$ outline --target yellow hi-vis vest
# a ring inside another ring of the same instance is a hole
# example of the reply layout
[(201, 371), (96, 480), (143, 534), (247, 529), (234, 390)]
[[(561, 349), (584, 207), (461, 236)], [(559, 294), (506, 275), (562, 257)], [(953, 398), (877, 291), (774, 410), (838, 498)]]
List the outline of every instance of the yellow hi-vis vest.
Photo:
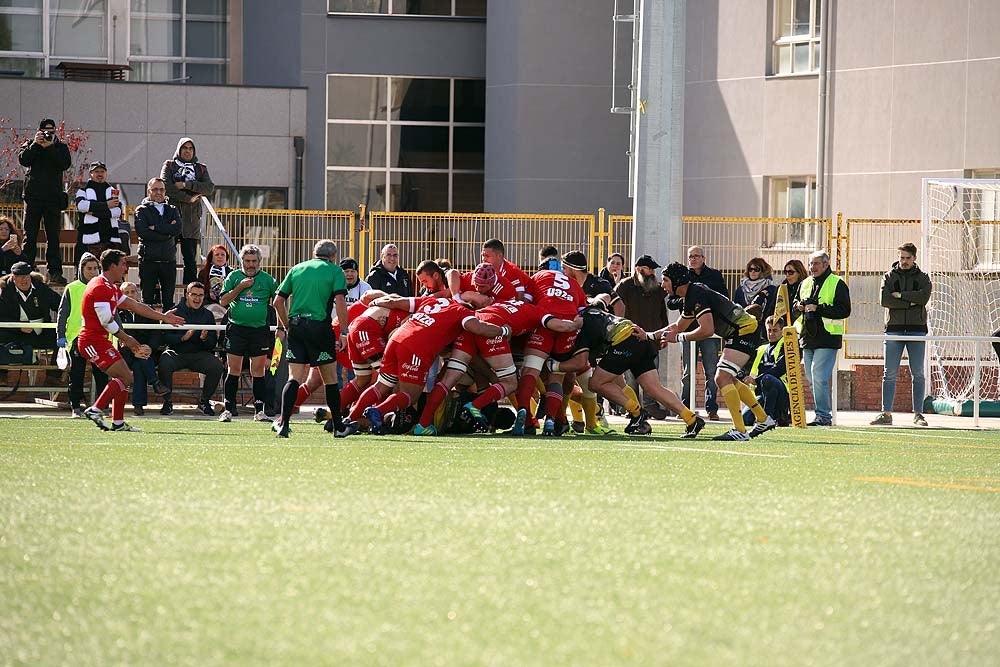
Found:
[[(756, 377), (759, 373), (759, 368), (763, 358), (766, 353), (767, 349), (772, 343), (768, 342), (763, 344), (758, 347), (756, 356), (752, 364), (750, 374)], [(775, 343), (776, 348), (774, 357), (775, 363), (784, 356), (784, 339), (782, 338)], [(787, 372), (779, 378), (785, 384), (787, 390)]]
[[(837, 287), (842, 280), (839, 276), (831, 272), (822, 285), (818, 297), (818, 304), (833, 306)], [(843, 336), (845, 329), (845, 320), (822, 317), (825, 330), (832, 335)], [(809, 276), (802, 281), (799, 293), (800, 300), (811, 295), (814, 281), (813, 277)], [(802, 333), (803, 318), (799, 317), (794, 324), (797, 332)]]
[(64, 288), (69, 292), (71, 309), (67, 318), (65, 336), (67, 340), (67, 346), (71, 345), (73, 340), (78, 336), (82, 328), (83, 319), (82, 314), (82, 300), (87, 284), (79, 280), (75, 280)]

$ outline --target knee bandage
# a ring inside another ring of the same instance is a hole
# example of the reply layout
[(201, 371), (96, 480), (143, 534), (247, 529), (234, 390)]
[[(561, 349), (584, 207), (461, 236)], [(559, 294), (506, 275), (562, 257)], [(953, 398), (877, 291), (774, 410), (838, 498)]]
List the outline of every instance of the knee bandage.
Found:
[(730, 375), (734, 378), (738, 377), (743, 367), (737, 365), (730, 360), (722, 359), (718, 365), (718, 370), (726, 373)]

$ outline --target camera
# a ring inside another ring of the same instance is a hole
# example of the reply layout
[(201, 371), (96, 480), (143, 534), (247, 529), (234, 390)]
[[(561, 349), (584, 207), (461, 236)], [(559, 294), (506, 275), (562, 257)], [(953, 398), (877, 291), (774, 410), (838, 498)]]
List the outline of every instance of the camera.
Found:
[[(809, 297), (800, 300), (799, 303), (804, 307), (810, 305), (818, 305), (818, 299), (813, 297)], [(803, 315), (804, 320), (810, 321), (815, 320), (819, 318), (819, 314), (814, 311), (812, 312), (804, 312)]]
[(52, 142), (55, 136), (55, 130), (46, 130), (42, 132), (42, 134), (46, 141)]

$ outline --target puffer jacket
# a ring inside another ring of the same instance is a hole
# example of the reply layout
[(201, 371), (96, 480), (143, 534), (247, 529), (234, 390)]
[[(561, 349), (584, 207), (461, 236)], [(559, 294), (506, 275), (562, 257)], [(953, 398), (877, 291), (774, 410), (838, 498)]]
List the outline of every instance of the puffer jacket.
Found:
[[(902, 270), (895, 261), (891, 270), (884, 274), (881, 291), (881, 305), (887, 309), (885, 331), (887, 333), (905, 331), (927, 332), (927, 313), (926, 306), (931, 296), (932, 288), (930, 277), (915, 264), (912, 269)], [(893, 297), (894, 292), (900, 293), (900, 298)]]

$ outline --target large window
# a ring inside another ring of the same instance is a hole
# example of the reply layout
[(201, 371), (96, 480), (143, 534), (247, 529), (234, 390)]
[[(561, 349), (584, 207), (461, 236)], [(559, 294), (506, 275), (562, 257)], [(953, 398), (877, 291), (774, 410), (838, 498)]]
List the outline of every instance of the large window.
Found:
[(327, 170), (326, 207), (332, 210), (353, 210), (363, 203), (371, 210), (449, 212), (480, 212), (483, 208), (485, 133), (485, 82), (481, 80), (429, 78), (329, 75), (327, 95)]
[[(770, 196), (769, 217), (785, 219), (806, 219), (815, 217), (816, 205), (816, 187), (815, 178), (811, 176), (799, 176), (795, 177), (772, 177), (769, 182)], [(794, 247), (815, 247), (821, 237), (820, 223), (793, 222), (772, 225), (770, 244)]]
[(812, 73), (818, 71), (820, 48), (820, 0), (775, 0), (775, 27), (774, 34), (772, 72), (777, 75)]
[(131, 79), (142, 81), (183, 81), (191, 83), (223, 84), (227, 82), (228, 41), (228, 0), (130, 0), (130, 22), (129, 34)]
[(486, 0), (328, 0), (328, 13), (362, 13), (404, 15), (482, 17), (486, 17)]
[(116, 0), (129, 8), (125, 20), (110, 21), (107, 0), (0, 0), (0, 74), (46, 78), (61, 61), (115, 63), (112, 45), (129, 43), (128, 63), (132, 68), (129, 79), (144, 81), (185, 81), (193, 83), (222, 84), (227, 83), (228, 47), (228, 0)]
[(109, 28), (107, 0), (0, 0), (0, 73), (37, 77), (47, 76), (51, 69), (63, 60), (104, 63), (108, 61)]

